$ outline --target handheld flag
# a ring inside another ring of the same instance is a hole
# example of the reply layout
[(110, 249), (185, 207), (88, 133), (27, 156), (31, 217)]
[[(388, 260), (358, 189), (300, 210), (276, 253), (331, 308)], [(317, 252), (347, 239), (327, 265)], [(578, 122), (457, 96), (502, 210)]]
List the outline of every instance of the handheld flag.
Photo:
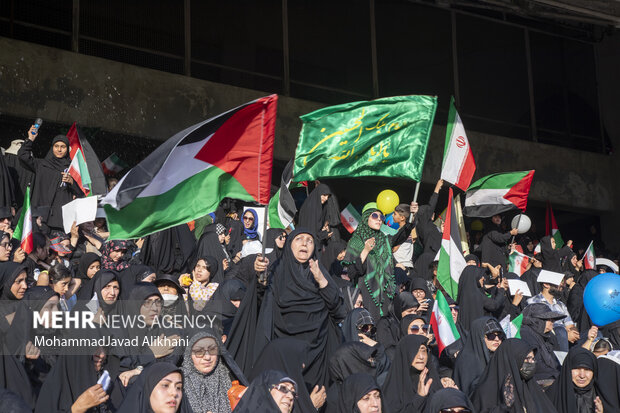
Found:
[(361, 220), (361, 216), (355, 208), (349, 203), (346, 207), (340, 214), (340, 218), (343, 225), (349, 233), (353, 233)]
[(115, 153), (113, 153), (101, 163), (102, 168), (105, 175), (113, 175), (120, 172), (129, 166)]
[(596, 258), (593, 245), (593, 241), (592, 240), (585, 252), (583, 259), (584, 268), (587, 269), (591, 269), (596, 270)]
[(20, 240), (20, 247), (26, 254), (30, 254), (33, 250), (32, 221), (32, 212), (30, 200), (30, 186), (27, 187), (21, 214), (17, 226), (13, 234), (14, 239)]
[(451, 187), (449, 193), (448, 205), (444, 227), (443, 236), (439, 253), (439, 260), (437, 272), (437, 279), (446, 292), (454, 299), (456, 300), (458, 292), (458, 282), (461, 274), (466, 264), (461, 248), (461, 241), (458, 227), (453, 199), (453, 192)]
[(464, 191), (467, 191), (476, 168), (475, 163), (469, 142), (461, 119), (454, 105), (454, 98), (452, 97), (450, 105), (450, 109), (446, 133), (446, 137), (443, 162), (442, 164), (441, 179), (453, 184)]
[(438, 346), (438, 351), (441, 356), (443, 349), (456, 341), (460, 338), (460, 335), (453, 320), (451, 310), (447, 301), (440, 290), (439, 292), (438, 290), (431, 315), (430, 321)]
[(269, 226), (272, 228), (288, 228), (293, 221), (297, 209), (292, 195), (289, 189), (292, 179), (293, 162), (292, 160), (287, 163), (282, 175), (280, 188), (269, 202), (268, 214), (269, 220)]
[(72, 161), (69, 167), (69, 173), (87, 197), (91, 191), (91, 179), (88, 170), (79, 134), (79, 132), (75, 121), (66, 135), (69, 141), (70, 148), (69, 149), (69, 154)]
[(550, 202), (547, 202), (545, 221), (546, 227), (546, 235), (550, 235), (555, 241), (557, 249), (561, 248), (565, 245), (561, 235), (556, 221), (553, 212)]
[(379, 176), (405, 178), (420, 182), (428, 143), (437, 105), (437, 98), (429, 96), (399, 96), (368, 101), (354, 102), (320, 109), (300, 117), (303, 123), (295, 156), (294, 173), (295, 179), (301, 181), (332, 177), (346, 177)]
[(522, 211), (526, 210), (528, 197), (535, 170), (493, 174), (482, 178), (471, 184), (466, 194), (464, 214), (470, 217), (488, 217), (508, 211), (518, 209)]
[(508, 315), (499, 322), (505, 334), (507, 339), (510, 338), (521, 338), (520, 333), (520, 329), (522, 324), (523, 318), (523, 314), (519, 314), (514, 320), (510, 321), (510, 315)]
[(512, 272), (516, 274), (520, 277), (526, 270), (527, 266), (529, 262), (529, 257), (514, 249), (510, 254), (508, 258), (508, 272)]
[(111, 239), (126, 239), (137, 238), (200, 218), (215, 210), (222, 199), (226, 197), (268, 205), (270, 195), (277, 99), (277, 95), (271, 95), (250, 102), (192, 126), (174, 135), (128, 172), (102, 201), (106, 213)]

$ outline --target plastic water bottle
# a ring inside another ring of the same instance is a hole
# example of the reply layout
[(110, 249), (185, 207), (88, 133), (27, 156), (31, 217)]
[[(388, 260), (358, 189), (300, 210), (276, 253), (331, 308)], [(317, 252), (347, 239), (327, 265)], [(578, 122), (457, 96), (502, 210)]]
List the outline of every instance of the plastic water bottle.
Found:
[(35, 131), (31, 132), (32, 135), (36, 135), (39, 129), (43, 122), (44, 121), (40, 118), (37, 118), (34, 123)]

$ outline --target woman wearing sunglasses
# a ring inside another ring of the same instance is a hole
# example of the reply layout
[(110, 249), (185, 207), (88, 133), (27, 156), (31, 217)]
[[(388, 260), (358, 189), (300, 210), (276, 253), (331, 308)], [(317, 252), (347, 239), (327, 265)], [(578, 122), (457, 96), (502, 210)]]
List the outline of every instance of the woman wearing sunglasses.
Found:
[(253, 380), (234, 410), (235, 413), (291, 413), (297, 399), (297, 383), (283, 372), (275, 370), (267, 370), (262, 373)]
[(460, 353), (456, 360), (454, 371), (454, 380), (458, 387), (467, 395), (471, 395), (475, 389), (479, 378), (495, 352), (505, 338), (503, 331), (498, 321), (491, 317), (483, 317), (474, 321), (471, 326), (470, 333), (465, 340), (463, 349)]
[(359, 224), (348, 244), (344, 261), (348, 266), (348, 273), (352, 283), (360, 288), (365, 306), (375, 320), (388, 315), (388, 310), (398, 290), (395, 282), (392, 252), (388, 238), (380, 230), (385, 218), (380, 211), (374, 208), (365, 210)]

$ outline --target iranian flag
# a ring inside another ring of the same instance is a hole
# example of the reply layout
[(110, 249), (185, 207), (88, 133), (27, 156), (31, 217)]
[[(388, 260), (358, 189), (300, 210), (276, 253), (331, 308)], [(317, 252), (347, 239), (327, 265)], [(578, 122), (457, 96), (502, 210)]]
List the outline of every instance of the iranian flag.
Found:
[(70, 145), (69, 154), (72, 161), (71, 162), (68, 172), (78, 185), (84, 194), (87, 196), (91, 193), (91, 179), (88, 170), (83, 148), (81, 143), (79, 131), (75, 122), (74, 122), (66, 136), (67, 136)]
[(279, 189), (270, 201), (268, 210), (269, 224), (270, 228), (288, 228), (293, 221), (297, 209), (292, 195), (289, 189), (292, 181), (293, 161), (289, 161), (284, 170), (281, 179), (281, 184)]
[(443, 349), (456, 341), (460, 338), (460, 335), (453, 320), (451, 310), (447, 301), (441, 292), (442, 291), (438, 291), (436, 297), (431, 315), (430, 322), (437, 341), (439, 354), (441, 355)]
[(340, 218), (343, 225), (350, 233), (353, 233), (361, 220), (361, 216), (353, 206), (349, 203), (343, 211), (341, 211)]
[(453, 192), (451, 187), (449, 193), (448, 206), (441, 245), (439, 253), (439, 260), (437, 272), (437, 279), (446, 292), (455, 300), (457, 299), (458, 289), (458, 282), (461, 274), (466, 265), (461, 248), (461, 242), (459, 230), (456, 220), (456, 216), (453, 198)]
[(442, 166), (441, 179), (453, 184), (466, 192), (476, 169), (475, 163), (471, 149), (463, 124), (454, 104), (454, 97), (451, 102), (446, 134), (444, 156)]
[(500, 321), (500, 324), (507, 338), (521, 338), (520, 331), (523, 319), (523, 314), (519, 314), (514, 320), (510, 321), (510, 314)]
[(526, 255), (514, 249), (510, 254), (508, 258), (508, 272), (512, 272), (516, 274), (520, 277), (525, 272), (529, 262), (529, 257)]
[(30, 186), (27, 187), (21, 214), (17, 226), (13, 234), (13, 238), (19, 240), (21, 249), (27, 254), (31, 253), (33, 249), (32, 222), (32, 211), (30, 201)]
[(215, 210), (224, 197), (268, 205), (270, 195), (277, 99), (277, 95), (270, 95), (245, 104), (183, 130), (171, 137), (125, 175), (107, 196), (101, 201), (105, 209), (111, 239), (126, 239), (137, 238), (200, 218)]
[(591, 269), (596, 270), (596, 257), (594, 251), (593, 242), (592, 240), (585, 252), (583, 259), (584, 268), (587, 269)]
[(545, 219), (546, 227), (546, 235), (550, 236), (555, 239), (556, 249), (560, 249), (564, 246), (564, 242), (561, 235), (556, 221), (553, 212), (550, 202), (547, 202), (546, 215)]
[(471, 184), (466, 194), (464, 214), (470, 217), (488, 217), (508, 211), (513, 210), (517, 210), (525, 211), (527, 206), (527, 200), (535, 170), (525, 171), (493, 174), (482, 178)]
[(109, 157), (104, 160), (101, 165), (102, 165), (103, 171), (105, 175), (113, 175), (119, 173), (123, 170), (128, 166), (116, 153), (112, 153)]

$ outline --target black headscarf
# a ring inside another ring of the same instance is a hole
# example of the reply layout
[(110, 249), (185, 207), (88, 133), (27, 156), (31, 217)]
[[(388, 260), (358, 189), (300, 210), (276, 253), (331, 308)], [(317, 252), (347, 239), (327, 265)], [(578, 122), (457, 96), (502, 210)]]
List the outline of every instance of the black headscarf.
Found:
[(347, 242), (341, 239), (337, 239), (332, 241), (327, 245), (325, 250), (321, 256), (321, 262), (326, 269), (331, 269), (333, 264), (337, 262), (337, 256), (342, 252), (346, 250), (347, 246)]
[(401, 330), (404, 336), (409, 334), (409, 325), (414, 321), (418, 319), (422, 320), (425, 324), (427, 322), (425, 318), (423, 316), (416, 314), (410, 314), (404, 317), (403, 317), (400, 323), (401, 327)]
[[(272, 386), (280, 383), (283, 379), (288, 377), (287, 373), (272, 369), (264, 371), (253, 380), (234, 410), (235, 413), (281, 413), (280, 407), (278, 407), (270, 393)], [(299, 403), (299, 399), (294, 400), (293, 411), (301, 411), (296, 409)], [(298, 383), (296, 387), (297, 392), (299, 393), (299, 387), (304, 385)]]
[[(46, 155), (44, 159), (46, 166), (53, 170), (61, 172), (68, 168), (71, 162), (70, 155), (69, 156), (70, 148), (69, 141), (67, 137), (63, 135), (57, 135), (53, 138), (51, 146)], [(63, 142), (67, 146), (67, 150), (64, 157), (60, 158), (56, 157), (53, 152), (53, 146), (58, 142)]]
[(549, 307), (545, 304), (541, 303), (527, 305), (523, 312), (523, 323), (521, 329), (521, 338), (537, 349), (536, 356), (537, 360), (540, 364), (537, 368), (536, 378), (543, 378), (541, 375), (544, 369), (554, 377), (558, 376), (560, 365), (554, 353), (555, 335), (551, 332), (544, 333), (546, 321), (538, 317), (539, 315), (549, 311)]
[[(207, 228), (198, 242), (196, 253), (196, 257), (213, 257), (217, 263), (215, 270), (212, 267), (210, 282), (221, 283), (224, 279), (223, 260), (228, 258), (223, 245), (219, 241), (218, 235), (215, 231), (215, 224), (212, 224), (213, 229)], [(193, 270), (195, 263), (189, 270)]]
[[(89, 280), (82, 286), (78, 293), (77, 297), (80, 302), (76, 305), (75, 310), (84, 310), (86, 305), (93, 297), (96, 294), (99, 305), (102, 309), (105, 315), (112, 313), (115, 309), (118, 303), (122, 289), (120, 285), (119, 276), (118, 272), (111, 270), (100, 270)], [(119, 281), (119, 294), (116, 301), (112, 304), (107, 304), (103, 299), (101, 290), (112, 281)]]
[(349, 312), (342, 323), (342, 330), (344, 342), (360, 341), (358, 334), (359, 334), (358, 328), (360, 325), (369, 324), (376, 325), (369, 312), (364, 308), (356, 308)]
[(266, 249), (272, 249), (272, 251), (266, 254), (271, 264), (281, 257), (283, 252), (283, 248), (279, 248), (276, 243), (276, 239), (282, 234), (286, 235), (286, 231), (282, 229), (278, 228), (269, 228), (266, 233), (265, 238), (264, 244)]
[[(181, 368), (177, 367), (173, 364), (166, 362), (157, 362), (142, 371), (138, 378), (130, 388), (123, 402), (117, 411), (119, 413), (153, 413), (150, 403), (150, 397), (152, 392), (160, 381), (170, 373), (177, 372), (184, 376)], [(176, 413), (190, 413), (192, 410), (186, 397), (183, 395)]]
[(203, 312), (215, 315), (221, 320), (225, 333), (229, 330), (235, 316), (238, 311), (237, 307), (231, 303), (231, 300), (240, 301), (244, 298), (246, 291), (246, 287), (244, 283), (237, 278), (227, 280), (220, 284), (210, 299), (204, 307)]
[(10, 261), (0, 264), (0, 300), (18, 300), (11, 291), (11, 287), (19, 275), (22, 271), (26, 271), (26, 266), (22, 264)]
[(473, 321), (485, 315), (484, 306), (484, 294), (481, 289), (479, 281), (484, 275), (484, 270), (475, 266), (466, 266), (461, 273), (459, 280), (457, 301), (459, 308), (458, 320), (464, 329), (469, 331)]
[(297, 389), (298, 398), (295, 402), (293, 412), (298, 413), (312, 412), (314, 408), (308, 391), (310, 386), (314, 386), (317, 383), (309, 383), (304, 375), (304, 371), (302, 365), (305, 364), (306, 372), (309, 366), (308, 359), (310, 345), (303, 341), (290, 338), (283, 338), (274, 340), (266, 346), (258, 358), (249, 377), (252, 381), (268, 370), (276, 369), (284, 372), (297, 383)]
[(187, 224), (183, 224), (161, 231), (157, 232), (146, 237), (140, 253), (141, 262), (154, 268), (156, 273), (179, 274), (188, 270), (188, 263), (196, 246), (196, 241)]
[(97, 261), (101, 262), (101, 258), (98, 254), (91, 252), (87, 252), (80, 257), (77, 270), (77, 277), (83, 280), (88, 280), (87, 272), (89, 267), (93, 262)]
[(543, 262), (543, 269), (555, 272), (562, 272), (561, 257), (558, 249), (554, 249), (551, 244), (551, 236), (545, 236), (540, 239), (541, 253), (541, 257), (536, 257)]
[(600, 356), (597, 360), (598, 364), (599, 376), (605, 379), (598, 380), (596, 384), (598, 388), (600, 396), (604, 406), (604, 411), (620, 411), (620, 351), (615, 350), (604, 356)]
[(480, 377), (478, 386), (471, 397), (472, 403), (477, 410), (482, 412), (490, 411), (499, 407), (504, 412), (522, 413), (526, 408), (528, 413), (555, 413), (557, 410), (533, 378), (526, 381), (521, 378), (520, 370), (524, 361), (530, 351), (534, 350), (534, 347), (519, 339), (512, 338), (503, 341)]
[(452, 388), (444, 388), (431, 395), (427, 403), (424, 413), (439, 413), (444, 409), (449, 409), (457, 407), (464, 407), (473, 412), (474, 409), (468, 397), (462, 391)]
[[(267, 341), (274, 338), (287, 337), (297, 338), (311, 344), (306, 372), (309, 380), (315, 384), (327, 384), (327, 361), (342, 339), (337, 324), (346, 316), (342, 297), (327, 271), (321, 266), (322, 273), (329, 283), (323, 289), (319, 288), (310, 270), (309, 261), (301, 264), (295, 257), (292, 250), (292, 241), (301, 234), (312, 234), (305, 229), (297, 228), (287, 239), (282, 257), (272, 271), (271, 283), (265, 294), (261, 307), (257, 332), (257, 349), (264, 347)], [(316, 252), (314, 251), (309, 259), (316, 259)]]
[(151, 267), (146, 265), (140, 264), (134, 264), (123, 270), (120, 271), (118, 279), (121, 285), (121, 293), (120, 297), (124, 300), (128, 299), (134, 286), (138, 283), (142, 283), (144, 279), (155, 272)]
[[(305, 227), (314, 234), (318, 234), (327, 221), (331, 227), (340, 224), (340, 213), (331, 190), (326, 184), (321, 183), (312, 191), (301, 207), (299, 214), (299, 227)], [(321, 204), (321, 195), (331, 195), (325, 204)]]
[[(370, 375), (362, 373), (357, 373), (348, 377), (344, 382), (341, 390), (339, 394), (338, 405), (338, 412), (345, 413), (359, 413), (360, 411), (357, 405), (358, 401), (362, 399), (367, 394), (374, 390), (381, 392), (381, 388), (377, 383), (374, 377)], [(386, 404), (382, 397), (381, 401), (382, 407)], [(383, 407), (381, 411), (385, 411)]]
[(495, 319), (491, 317), (482, 317), (473, 321), (468, 335), (464, 340), (463, 350), (461, 351), (456, 359), (454, 371), (454, 380), (458, 387), (467, 395), (471, 395), (475, 388), (481, 375), (488, 364), (492, 354), (487, 347), (484, 339), (486, 331), (486, 326), (489, 321), (492, 320), (499, 325)]
[[(383, 387), (383, 393), (389, 412), (398, 413), (403, 413), (411, 411), (418, 411), (424, 404), (425, 399), (417, 394), (418, 385), (421, 372), (412, 367), (412, 363), (419, 350), (421, 345), (427, 345), (427, 337), (420, 335), (407, 335), (401, 339), (396, 349), (396, 354), (389, 372)], [(427, 380), (432, 379), (429, 395), (442, 388), (441, 382), (438, 373), (430, 362), (431, 356), (429, 351), (426, 367), (428, 368)]]
[(361, 293), (360, 289), (358, 287), (350, 286), (341, 287), (341, 294), (344, 298), (344, 302), (347, 312), (349, 312), (354, 309), (355, 304), (358, 298)]
[[(570, 349), (565, 359), (559, 376), (548, 392), (550, 398), (559, 411), (563, 413), (594, 413), (594, 400), (597, 396), (598, 392), (597, 384), (598, 374), (598, 366), (596, 356), (591, 352), (578, 345)], [(572, 370), (582, 367), (593, 371), (593, 377), (590, 383), (586, 387), (582, 388), (577, 387), (573, 382), (572, 377)], [(620, 389), (615, 389), (616, 393)]]
[(341, 383), (350, 375), (356, 373), (365, 373), (370, 375), (382, 382), (385, 380), (384, 373), (387, 373), (390, 366), (390, 363), (380, 345), (376, 345), (372, 347), (362, 342), (348, 342), (341, 345), (329, 361), (329, 370), (331, 380), (336, 383)]

